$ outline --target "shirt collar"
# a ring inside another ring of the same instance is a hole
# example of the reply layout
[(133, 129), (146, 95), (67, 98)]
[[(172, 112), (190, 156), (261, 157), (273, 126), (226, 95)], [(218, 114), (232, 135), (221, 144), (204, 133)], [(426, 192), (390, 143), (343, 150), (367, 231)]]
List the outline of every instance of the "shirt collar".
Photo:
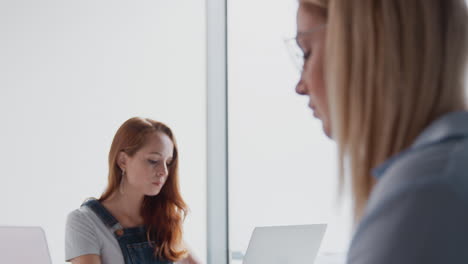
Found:
[(454, 112), (444, 115), (430, 124), (416, 139), (414, 143), (407, 149), (390, 158), (382, 164), (371, 171), (375, 178), (380, 179), (391, 165), (407, 153), (415, 149), (438, 143), (453, 138), (468, 136), (468, 112), (464, 111), (457, 111), (459, 112)]

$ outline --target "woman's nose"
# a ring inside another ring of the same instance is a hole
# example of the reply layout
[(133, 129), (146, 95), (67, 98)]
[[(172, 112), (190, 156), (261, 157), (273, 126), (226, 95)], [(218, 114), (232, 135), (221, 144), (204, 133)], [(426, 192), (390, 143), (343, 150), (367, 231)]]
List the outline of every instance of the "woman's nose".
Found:
[(307, 91), (305, 85), (302, 80), (301, 78), (296, 86), (296, 90), (295, 88), (297, 94), (302, 95), (308, 94), (307, 93)]
[(162, 176), (167, 176), (168, 174), (168, 169), (166, 165), (164, 165), (160, 167), (157, 173), (157, 176), (164, 177)]

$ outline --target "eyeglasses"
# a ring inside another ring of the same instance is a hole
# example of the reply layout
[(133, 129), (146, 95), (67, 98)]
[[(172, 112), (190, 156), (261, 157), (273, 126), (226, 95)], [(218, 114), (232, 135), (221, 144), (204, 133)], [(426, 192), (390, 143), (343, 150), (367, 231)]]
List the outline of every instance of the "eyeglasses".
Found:
[(313, 29), (303, 32), (299, 32), (297, 36), (290, 38), (284, 39), (285, 44), (287, 50), (294, 65), (297, 69), (298, 71), (302, 72), (304, 67), (304, 61), (305, 63), (304, 55), (303, 51), (298, 44), (298, 39), (299, 37), (308, 36), (312, 34), (325, 28), (327, 24), (325, 24), (314, 27)]

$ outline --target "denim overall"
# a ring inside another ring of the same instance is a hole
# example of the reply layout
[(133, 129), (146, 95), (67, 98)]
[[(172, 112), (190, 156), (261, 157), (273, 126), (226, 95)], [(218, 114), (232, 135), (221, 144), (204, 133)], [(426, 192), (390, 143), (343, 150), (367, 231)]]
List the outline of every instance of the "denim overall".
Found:
[(154, 244), (147, 241), (146, 228), (142, 226), (131, 228), (123, 228), (120, 224), (102, 204), (97, 199), (91, 199), (82, 204), (82, 205), (90, 208), (114, 234), (120, 246), (124, 258), (125, 264), (173, 264), (171, 262), (158, 259), (154, 254)]

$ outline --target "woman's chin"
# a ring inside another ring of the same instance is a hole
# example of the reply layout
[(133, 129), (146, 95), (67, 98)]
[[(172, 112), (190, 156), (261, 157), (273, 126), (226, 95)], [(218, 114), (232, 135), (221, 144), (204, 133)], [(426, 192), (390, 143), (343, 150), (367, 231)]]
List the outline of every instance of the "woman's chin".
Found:
[(322, 119), (322, 129), (324, 133), (328, 138), (333, 139), (332, 136), (331, 130), (328, 124), (328, 122), (324, 122)]
[(148, 196), (156, 196), (160, 193), (161, 189), (159, 187), (158, 189), (154, 189), (149, 191), (144, 195)]

